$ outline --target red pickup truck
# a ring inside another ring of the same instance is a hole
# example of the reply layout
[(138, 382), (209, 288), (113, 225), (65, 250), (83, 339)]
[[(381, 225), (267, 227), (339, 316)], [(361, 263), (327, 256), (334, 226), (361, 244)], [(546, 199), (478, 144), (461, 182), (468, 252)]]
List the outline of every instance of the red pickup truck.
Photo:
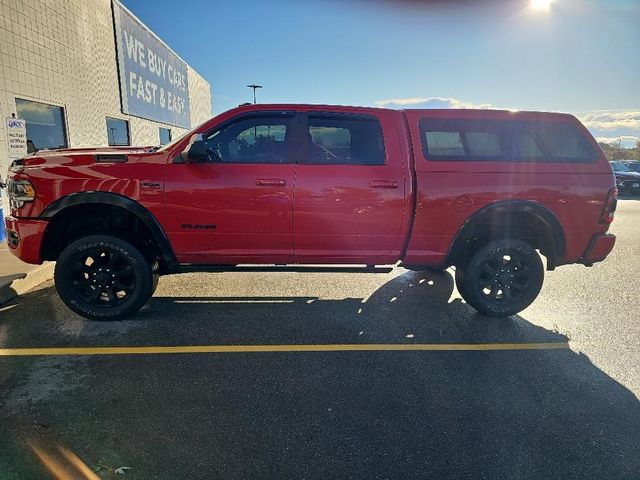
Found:
[(245, 264), (354, 264), (368, 266), (397, 264), (410, 269), (455, 267), (457, 288), (468, 304), (487, 316), (509, 316), (526, 308), (539, 294), (545, 273), (540, 254), (545, 257), (547, 271), (564, 264), (579, 263), (589, 266), (604, 259), (614, 247), (615, 236), (606, 233), (616, 208), (617, 191), (611, 167), (595, 140), (575, 117), (566, 114), (477, 110), (396, 110), (322, 105), (249, 105), (225, 112), (164, 147), (72, 149), (37, 152), (11, 164), (8, 186), (12, 212), (6, 221), (8, 242), (15, 255), (29, 263), (56, 260), (55, 283), (60, 296), (72, 310), (90, 319), (119, 319), (139, 310), (154, 292), (159, 276), (198, 266), (218, 270)]

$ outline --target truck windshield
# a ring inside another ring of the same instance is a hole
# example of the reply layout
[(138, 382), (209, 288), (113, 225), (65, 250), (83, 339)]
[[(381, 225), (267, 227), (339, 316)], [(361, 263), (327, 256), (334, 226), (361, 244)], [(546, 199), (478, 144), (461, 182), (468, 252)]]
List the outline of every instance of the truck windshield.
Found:
[(205, 123), (209, 121), (209, 119), (204, 122), (203, 122), (196, 127), (186, 132), (171, 142), (167, 144), (160, 147), (157, 151), (164, 151), (173, 148), (173, 146), (177, 144), (195, 132)]
[(625, 173), (630, 173), (633, 171), (626, 166), (626, 165), (619, 163), (614, 163), (612, 162), (611, 164), (614, 172)]

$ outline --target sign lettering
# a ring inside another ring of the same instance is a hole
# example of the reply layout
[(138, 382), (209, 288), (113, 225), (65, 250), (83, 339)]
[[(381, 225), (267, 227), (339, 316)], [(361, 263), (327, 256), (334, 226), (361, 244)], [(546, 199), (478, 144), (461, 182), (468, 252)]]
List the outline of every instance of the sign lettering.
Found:
[(118, 2), (113, 0), (115, 30), (123, 112), (136, 116), (185, 128), (191, 128), (187, 65), (155, 36), (139, 23), (129, 11)]
[(21, 158), (27, 155), (27, 145), (26, 122), (24, 119), (8, 118), (6, 120), (8, 151), (8, 156), (10, 159)]

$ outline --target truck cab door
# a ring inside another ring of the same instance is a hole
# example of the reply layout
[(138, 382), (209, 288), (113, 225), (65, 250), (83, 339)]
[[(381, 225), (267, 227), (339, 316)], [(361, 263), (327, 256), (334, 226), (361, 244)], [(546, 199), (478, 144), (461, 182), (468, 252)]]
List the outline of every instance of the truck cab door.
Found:
[(296, 263), (333, 263), (386, 264), (395, 263), (400, 257), (408, 229), (411, 200), (411, 182), (407, 151), (402, 149), (399, 132), (404, 135), (404, 123), (398, 129), (393, 115), (381, 112), (363, 115), (350, 113), (318, 110), (309, 112), (301, 119), (300, 146), (296, 176), (293, 227)]
[(293, 161), (293, 128), (295, 112), (266, 111), (246, 114), (231, 119), (203, 134), (209, 160), (197, 163), (172, 163), (167, 167), (165, 207), (169, 236), (180, 263), (219, 264), (258, 263), (291, 263), (294, 259), (292, 230), (293, 188), (295, 165)]

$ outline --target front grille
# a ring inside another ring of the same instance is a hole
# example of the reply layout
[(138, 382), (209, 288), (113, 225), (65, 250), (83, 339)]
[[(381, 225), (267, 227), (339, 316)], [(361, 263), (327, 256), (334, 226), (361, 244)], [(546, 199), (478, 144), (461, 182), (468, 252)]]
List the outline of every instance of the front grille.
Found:
[(620, 185), (626, 187), (630, 187), (634, 185), (635, 184), (640, 184), (640, 179), (636, 179), (638, 180), (622, 180), (620, 183)]

